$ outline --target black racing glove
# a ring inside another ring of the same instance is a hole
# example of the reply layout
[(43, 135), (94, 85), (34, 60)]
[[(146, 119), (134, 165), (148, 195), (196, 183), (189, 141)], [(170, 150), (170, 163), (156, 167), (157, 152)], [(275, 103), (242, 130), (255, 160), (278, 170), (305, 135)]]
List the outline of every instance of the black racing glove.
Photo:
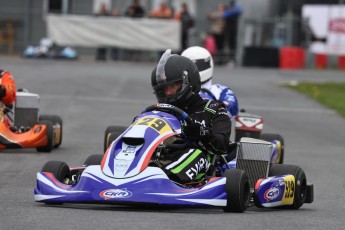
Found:
[(0, 99), (2, 99), (6, 94), (6, 90), (4, 86), (2, 85), (0, 85)]
[(204, 143), (206, 142), (203, 142), (208, 140), (208, 139), (212, 134), (211, 130), (207, 128), (206, 128), (202, 125), (200, 123), (192, 122), (192, 124), (190, 124), (183, 129), (185, 130), (183, 130), (187, 137), (193, 141), (197, 141), (196, 142), (200, 141)]

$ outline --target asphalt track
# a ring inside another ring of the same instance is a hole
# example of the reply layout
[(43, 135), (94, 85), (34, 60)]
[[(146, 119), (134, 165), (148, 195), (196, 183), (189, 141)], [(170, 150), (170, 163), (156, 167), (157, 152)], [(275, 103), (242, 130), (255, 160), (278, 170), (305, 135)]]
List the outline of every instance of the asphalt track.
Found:
[(265, 120), (264, 132), (276, 132), (282, 134), (286, 142), (285, 163), (299, 165), (304, 169), (309, 183), (313, 183), (315, 188), (315, 200), (313, 204), (307, 204), (298, 210), (283, 210), (250, 208), (245, 213), (239, 214), (224, 213), (219, 209), (185, 209), (139, 208), (122, 206), (65, 204), (60, 206), (50, 206), (35, 202), (33, 198), (33, 190), (35, 186), (36, 174), (47, 160), (65, 161), (71, 166), (79, 166), (89, 155), (102, 152), (104, 131), (108, 125), (129, 125), (133, 117), (155, 101), (150, 85), (150, 74), (154, 63), (139, 63), (113, 62), (97, 63), (92, 60), (84, 59), (77, 61), (27, 60), (16, 58), (1, 57), (0, 59), (0, 67), (12, 71), (16, 79), (18, 88), (26, 88), (30, 91), (39, 94), (41, 98), (41, 114), (56, 114), (62, 116), (64, 123), (63, 143), (60, 148), (50, 153), (37, 153), (34, 149), (18, 150), (5, 150), (0, 152), (0, 229), (77, 229), (129, 229), (133, 230), (158, 229), (286, 229), (344, 229), (345, 189), (345, 120), (337, 114), (302, 95), (280, 86), (283, 84), (295, 80), (324, 81), (345, 81), (345, 72), (333, 71), (280, 71), (276, 69), (253, 69), (218, 67), (215, 73), (215, 80), (232, 86), (239, 99), (240, 107), (254, 114), (262, 115)]

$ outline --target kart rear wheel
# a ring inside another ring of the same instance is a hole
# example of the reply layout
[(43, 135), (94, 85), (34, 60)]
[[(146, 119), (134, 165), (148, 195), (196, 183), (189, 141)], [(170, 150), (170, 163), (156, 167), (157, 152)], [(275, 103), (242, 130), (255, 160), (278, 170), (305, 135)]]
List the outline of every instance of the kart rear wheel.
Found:
[(307, 180), (304, 171), (298, 166), (293, 165), (277, 164), (273, 164), (270, 168), (269, 173), (269, 177), (273, 176), (284, 175), (289, 174), (294, 176), (295, 178), (295, 182), (294, 199), (293, 204), (290, 206), (283, 206), (279, 208), (295, 209), (299, 209), (304, 203), (306, 199), (307, 193)]
[(104, 141), (104, 154), (108, 148), (113, 141), (117, 139), (118, 136), (124, 132), (127, 128), (122, 126), (108, 126), (105, 132)]
[(260, 135), (260, 139), (270, 142), (277, 140), (280, 141), (281, 144), (280, 149), (280, 156), (278, 156), (278, 161), (275, 163), (279, 164), (283, 164), (284, 160), (284, 156), (285, 144), (284, 138), (279, 134), (267, 133), (263, 133)]
[(224, 206), (224, 211), (227, 212), (239, 212), (237, 213), (243, 212), (248, 208), (250, 197), (250, 186), (249, 179), (247, 175), (243, 170), (237, 169), (230, 169), (225, 172), (226, 181), (225, 190), (227, 194), (227, 204), (225, 208)]
[(53, 123), (51, 121), (43, 120), (45, 121), (40, 121), (39, 124), (42, 124), (46, 126), (46, 133), (48, 141), (46, 146), (37, 147), (36, 150), (39, 152), (51, 152), (54, 147), (53, 144)]
[(52, 122), (54, 127), (57, 123), (60, 127), (60, 132), (56, 133), (57, 137), (56, 135), (55, 141), (54, 148), (58, 148), (61, 144), (62, 143), (63, 127), (63, 122), (60, 116), (54, 115), (40, 115), (39, 120), (40, 121), (47, 120)]
[(85, 160), (84, 165), (88, 166), (93, 165), (100, 165), (104, 155), (102, 154), (94, 154), (92, 155), (91, 155)]
[(63, 183), (64, 179), (69, 177), (70, 175), (70, 169), (68, 165), (64, 162), (58, 161), (48, 161), (42, 168), (41, 172), (47, 172), (52, 173), (59, 182)]

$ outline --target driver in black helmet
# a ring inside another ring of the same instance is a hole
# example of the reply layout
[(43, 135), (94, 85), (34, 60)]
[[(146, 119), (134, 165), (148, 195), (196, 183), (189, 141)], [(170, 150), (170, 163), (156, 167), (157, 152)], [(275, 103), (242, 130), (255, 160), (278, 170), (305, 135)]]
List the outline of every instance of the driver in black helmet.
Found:
[[(214, 153), (219, 154), (224, 154), (228, 152), (231, 127), (231, 123), (230, 118), (223, 103), (219, 101), (214, 101), (202, 99), (199, 95), (201, 85), (199, 72), (195, 64), (188, 58), (178, 55), (171, 54), (171, 50), (167, 50), (162, 56), (156, 67), (152, 72), (151, 79), (151, 83), (155, 94), (159, 103), (164, 103), (171, 104), (187, 112), (193, 120), (192, 124), (184, 128), (183, 132), (193, 141), (199, 142)], [(209, 168), (211, 156), (199, 149), (187, 149), (176, 154), (176, 158), (170, 163), (164, 166), (164, 169), (170, 178), (182, 184), (200, 180), (205, 175)]]

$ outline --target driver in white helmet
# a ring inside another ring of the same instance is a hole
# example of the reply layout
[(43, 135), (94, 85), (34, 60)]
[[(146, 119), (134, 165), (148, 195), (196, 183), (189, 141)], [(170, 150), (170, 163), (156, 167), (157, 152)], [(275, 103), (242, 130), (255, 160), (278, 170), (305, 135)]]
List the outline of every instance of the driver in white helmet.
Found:
[(238, 115), (238, 102), (236, 97), (232, 90), (227, 86), (219, 84), (213, 84), (212, 81), (214, 66), (213, 60), (212, 56), (207, 49), (198, 46), (194, 46), (188, 48), (182, 52), (181, 56), (184, 56), (190, 59), (195, 63), (198, 68), (202, 85), (201, 88), (200, 95), (205, 98), (210, 99), (222, 101), (225, 105), (231, 117)]

